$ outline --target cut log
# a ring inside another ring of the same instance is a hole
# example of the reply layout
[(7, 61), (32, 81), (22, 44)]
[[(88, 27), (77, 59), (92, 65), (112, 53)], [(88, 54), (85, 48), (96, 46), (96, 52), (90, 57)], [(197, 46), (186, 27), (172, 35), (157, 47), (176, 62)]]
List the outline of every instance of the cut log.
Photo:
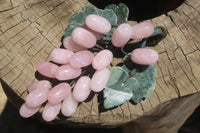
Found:
[[(148, 119), (147, 125), (156, 119), (153, 117), (147, 117), (156, 114), (161, 115), (155, 118), (163, 120), (162, 123), (169, 122), (172, 117), (164, 117), (173, 110), (173, 115), (182, 115), (183, 119), (179, 119), (184, 121), (200, 102), (198, 98), (200, 89), (200, 33), (200, 0), (186, 0), (181, 6), (176, 9), (165, 14), (150, 20), (155, 26), (163, 26), (168, 32), (166, 38), (153, 48), (159, 53), (159, 60), (155, 65), (158, 71), (157, 83), (155, 91), (151, 94), (150, 98), (146, 99), (137, 105), (127, 102), (120, 106), (110, 110), (104, 111), (100, 110), (102, 101), (98, 101), (101, 94), (95, 94), (93, 98), (89, 101), (81, 103), (74, 115), (68, 118), (61, 116), (57, 117), (53, 123), (65, 123), (74, 126), (81, 126), (85, 127), (89, 126), (98, 127), (114, 127), (125, 124), (129, 122), (134, 121), (139, 123)], [(18, 107), (23, 103), (23, 99), (26, 97), (29, 84), (36, 80), (35, 75), (37, 63), (41, 61), (50, 61), (49, 54), (53, 49), (61, 46), (61, 39), (63, 35), (65, 27), (69, 24), (68, 19), (76, 12), (80, 11), (83, 6), (91, 4), (86, 0), (55, 0), (57, 1), (49, 0), (23, 0), (7, 1), (5, 0), (0, 3), (0, 73), (0, 77), (2, 80), (3, 88), (9, 99), (12, 103)], [(194, 104), (190, 110), (187, 110), (187, 115), (180, 112), (188, 107), (183, 104), (192, 104), (194, 100)], [(159, 111), (165, 109), (166, 109), (165, 113), (159, 113)], [(166, 108), (169, 104), (170, 108)], [(38, 118), (41, 118), (40, 114)]]

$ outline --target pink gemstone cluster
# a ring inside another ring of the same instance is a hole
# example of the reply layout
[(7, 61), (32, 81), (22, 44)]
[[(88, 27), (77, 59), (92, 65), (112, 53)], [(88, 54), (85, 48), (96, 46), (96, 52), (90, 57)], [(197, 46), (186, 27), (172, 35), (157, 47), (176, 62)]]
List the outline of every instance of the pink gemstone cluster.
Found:
[[(55, 78), (62, 82), (53, 87), (48, 80), (44, 80), (33, 82), (28, 88), (28, 94), (25, 100), (25, 103), (21, 106), (20, 111), (20, 115), (25, 118), (27, 118), (35, 114), (41, 108), (44, 103), (46, 103), (42, 111), (42, 116), (45, 121), (51, 121), (55, 119), (60, 112), (65, 116), (69, 117), (75, 112), (79, 102), (82, 102), (86, 100), (91, 92), (91, 91), (98, 92), (102, 91), (106, 84), (109, 79), (110, 72), (108, 68), (113, 58), (113, 54), (110, 50), (106, 49), (100, 51), (99, 53), (95, 54), (88, 50), (96, 45), (97, 40), (100, 40), (103, 36), (103, 34), (110, 32), (111, 28), (109, 21), (102, 17), (94, 14), (90, 14), (85, 18), (85, 23), (82, 27), (76, 28), (72, 31), (72, 35), (67, 37), (63, 40), (63, 44), (65, 48), (57, 48), (52, 51), (50, 55), (52, 63), (47, 61), (40, 62), (37, 67), (38, 72), (43, 75), (50, 78)], [(149, 36), (154, 32), (154, 27), (151, 23), (147, 22), (142, 22), (132, 26), (126, 23), (121, 24), (117, 28), (113, 33), (111, 40), (112, 44), (116, 47), (121, 47), (125, 45), (130, 39), (141, 39)], [(138, 64), (143, 64), (147, 65), (155, 63), (158, 59), (158, 55), (157, 52), (151, 49), (143, 48), (139, 48), (132, 51), (131, 56), (132, 61)], [(82, 71), (82, 68), (89, 66), (90, 65), (96, 70), (92, 77), (85, 75), (81, 75)], [(65, 81), (74, 79), (79, 77), (76, 83), (73, 87)]]

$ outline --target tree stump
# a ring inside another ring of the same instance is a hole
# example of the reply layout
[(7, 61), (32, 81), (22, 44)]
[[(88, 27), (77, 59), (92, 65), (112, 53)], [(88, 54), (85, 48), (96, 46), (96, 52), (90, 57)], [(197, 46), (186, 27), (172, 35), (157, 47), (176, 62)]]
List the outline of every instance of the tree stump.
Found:
[[(157, 69), (158, 73), (156, 89), (149, 98), (136, 105), (134, 105), (128, 101), (122, 105), (118, 107), (104, 112), (99, 110), (99, 103), (104, 101), (98, 101), (98, 94), (95, 94), (92, 100), (81, 103), (74, 115), (68, 118), (64, 117), (59, 117), (51, 123), (65, 123), (77, 127), (114, 127), (123, 125), (129, 123), (128, 126), (124, 126), (124, 132), (145, 133), (167, 133), (165, 132), (175, 133), (178, 129), (200, 103), (200, 68), (199, 70), (200, 62), (200, 0), (186, 0), (181, 6), (174, 10), (150, 20), (155, 26), (163, 26), (168, 32), (166, 38), (153, 48), (159, 53), (159, 61), (154, 65)], [(41, 61), (49, 61), (49, 54), (53, 49), (61, 46), (61, 39), (63, 35), (65, 27), (69, 24), (68, 19), (76, 12), (80, 11), (83, 6), (91, 4), (86, 0), (55, 0), (18, 0), (12, 1), (2, 0), (0, 4), (0, 76), (4, 90), (10, 101), (18, 107), (23, 103), (23, 99), (26, 97), (29, 84), (36, 80), (35, 75), (37, 63)]]

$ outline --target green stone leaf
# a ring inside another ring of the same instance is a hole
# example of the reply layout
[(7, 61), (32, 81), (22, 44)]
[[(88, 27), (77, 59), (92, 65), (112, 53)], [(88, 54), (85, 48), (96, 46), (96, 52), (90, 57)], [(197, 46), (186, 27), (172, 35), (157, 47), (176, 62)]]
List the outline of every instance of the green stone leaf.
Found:
[(130, 77), (132, 78), (130, 78), (128, 73), (121, 67), (115, 66), (110, 69), (110, 77), (103, 92), (105, 100), (104, 101), (104, 108), (107, 109), (123, 104), (125, 101), (129, 101), (133, 95), (132, 92), (140, 86), (139, 81), (138, 83), (137, 79)]
[(144, 98), (148, 98), (151, 92), (154, 91), (156, 84), (155, 76), (156, 78), (157, 76), (157, 72), (154, 66), (155, 65), (150, 65), (145, 67), (144, 67), (142, 71), (143, 72), (137, 73), (135, 73), (132, 77), (138, 80), (140, 84), (140, 87), (137, 89), (133, 91), (133, 95), (132, 99), (135, 103), (139, 103)]
[(107, 9), (101, 10), (103, 9), (98, 9), (97, 11), (97, 15), (101, 16), (108, 20), (111, 24), (112, 25), (113, 25), (117, 24), (117, 17), (115, 13), (112, 9)]
[(106, 87), (115, 89), (120, 90), (121, 90), (121, 86), (124, 81), (129, 77), (129, 75), (123, 68), (118, 66), (115, 66), (111, 68), (110, 71), (110, 77), (106, 85)]
[(132, 62), (129, 58), (131, 56), (127, 56), (125, 57), (124, 58), (124, 65), (120, 67), (121, 66), (115, 66), (110, 69), (110, 77), (103, 92), (105, 100), (104, 101), (104, 107), (107, 109), (123, 104), (124, 102), (129, 100), (132, 99), (135, 103), (139, 103), (144, 98), (148, 98), (151, 93), (155, 89), (156, 83), (155, 77), (157, 77), (157, 73), (156, 68), (152, 65), (139, 65)]
[(97, 9), (93, 6), (89, 5), (82, 8), (82, 9), (86, 15), (93, 14), (97, 14)]
[(85, 23), (85, 19), (87, 15), (83, 12), (77, 12), (79, 13), (74, 13), (76, 14), (72, 15), (68, 22), (75, 24), (84, 24)]
[(69, 24), (67, 28), (65, 29), (64, 34), (64, 38), (68, 36), (71, 36), (72, 31), (77, 27), (78, 27), (82, 26), (78, 24)]
[(87, 6), (86, 6), (82, 8), (83, 12), (79, 12), (74, 14), (75, 15), (72, 15), (68, 22), (76, 24), (80, 24), (81, 25), (85, 24), (85, 18), (90, 14), (97, 14), (97, 12), (94, 6), (89, 5)]
[(104, 101), (104, 108), (107, 109), (112, 108), (116, 106), (120, 105), (127, 101), (129, 101), (133, 94), (131, 93), (120, 91), (109, 88), (105, 88), (103, 92), (104, 96), (106, 99)]
[(105, 7), (105, 9), (112, 9), (115, 13), (117, 16), (117, 24), (119, 24), (126, 23), (128, 19), (129, 14), (129, 10), (127, 6), (125, 4), (121, 3), (119, 5), (111, 4)]

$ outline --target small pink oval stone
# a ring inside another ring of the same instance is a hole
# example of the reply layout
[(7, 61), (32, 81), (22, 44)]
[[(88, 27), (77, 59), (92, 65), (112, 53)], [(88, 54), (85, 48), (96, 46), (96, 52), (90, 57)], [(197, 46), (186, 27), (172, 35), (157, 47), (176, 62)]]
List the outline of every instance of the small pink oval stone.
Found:
[(106, 49), (105, 50), (101, 50), (93, 59), (92, 64), (93, 68), (97, 70), (101, 70), (107, 67), (111, 62), (113, 58), (113, 55), (111, 51)]
[(154, 28), (153, 24), (147, 21), (146, 21), (139, 23), (132, 26), (132, 33), (133, 31), (132, 36), (131, 38), (134, 39), (142, 39), (148, 37), (154, 32)]
[(47, 94), (49, 90), (49, 88), (39, 88), (37, 89), (36, 89), (30, 92), (27, 96), (25, 100), (26, 105), (31, 108), (34, 108), (39, 106), (47, 100)]
[(46, 121), (50, 121), (54, 120), (59, 113), (61, 108), (61, 103), (55, 104), (54, 105), (48, 102), (47, 103), (44, 108), (42, 114), (42, 118)]
[(75, 52), (83, 50), (87, 49), (86, 48), (79, 45), (73, 41), (71, 36), (67, 37), (63, 40), (63, 46), (67, 49), (72, 51)]
[(96, 44), (96, 39), (95, 35), (90, 32), (87, 30), (83, 28), (78, 28), (80, 27), (76, 28), (75, 28), (72, 33), (72, 38), (74, 42), (83, 47), (87, 48), (91, 48), (95, 46)]
[(72, 55), (70, 59), (70, 65), (74, 67), (79, 68), (87, 66), (91, 64), (94, 56), (93, 53), (87, 50), (83, 50), (85, 51), (80, 51)]
[(47, 95), (48, 99), (48, 102), (52, 104), (57, 104), (64, 100), (65, 97), (69, 95), (70, 95), (71, 91), (71, 86), (67, 83), (60, 83), (54, 87), (48, 92), (48, 97)]
[(99, 33), (89, 28), (88, 26), (84, 25), (82, 27), (89, 31), (93, 34), (94, 34), (97, 40), (98, 40), (102, 39), (103, 35), (102, 33)]
[(73, 97), (76, 101), (81, 102), (85, 101), (88, 97), (91, 91), (90, 86), (90, 78), (87, 76), (83, 76), (81, 77), (80, 77), (78, 81), (77, 81), (75, 86), (73, 90)]
[(110, 72), (106, 67), (105, 69), (96, 71), (93, 76), (91, 80), (90, 85), (91, 90), (93, 90), (95, 92), (99, 92), (103, 90), (108, 80), (109, 80)]
[(55, 78), (55, 76), (54, 75), (58, 67), (58, 66), (54, 64), (47, 61), (43, 61), (45, 62), (41, 62), (37, 65), (37, 69), (39, 73), (47, 77), (51, 78)]
[(82, 69), (73, 67), (70, 65), (63, 65), (59, 67), (55, 73), (55, 75), (56, 79), (61, 80), (68, 80), (76, 78), (79, 76), (80, 76), (81, 72), (81, 70)]
[(132, 28), (129, 24), (125, 23), (124, 23), (120, 25), (119, 25), (115, 31), (113, 33), (111, 40), (112, 44), (117, 47), (121, 47), (125, 45), (130, 39), (132, 35)]
[(78, 105), (78, 102), (74, 99), (73, 99), (72, 95), (70, 95), (66, 97), (63, 102), (61, 107), (61, 111), (63, 115), (68, 117), (73, 115), (75, 112)]
[(111, 25), (109, 21), (103, 17), (93, 14), (91, 14), (87, 16), (85, 20), (86, 25), (91, 29), (99, 33), (104, 33), (102, 34), (107, 33), (111, 30)]
[(143, 65), (147, 65), (154, 64), (158, 59), (158, 54), (155, 50), (146, 48), (138, 48), (134, 50), (133, 50), (131, 54), (131, 60), (136, 63), (139, 64)]
[(40, 106), (33, 108), (28, 107), (25, 103), (20, 107), (19, 111), (20, 115), (24, 118), (29, 118), (30, 117), (39, 111), (40, 107)]
[(56, 63), (61, 64), (65, 64), (69, 63), (69, 60), (70, 56), (74, 53), (70, 50), (63, 49), (61, 48), (56, 48), (58, 49), (54, 49), (50, 54), (51, 60)]
[(49, 89), (52, 88), (51, 83), (47, 80), (40, 80), (42, 81), (37, 81), (30, 84), (28, 88), (28, 91), (29, 93), (36, 89), (45, 88)]

